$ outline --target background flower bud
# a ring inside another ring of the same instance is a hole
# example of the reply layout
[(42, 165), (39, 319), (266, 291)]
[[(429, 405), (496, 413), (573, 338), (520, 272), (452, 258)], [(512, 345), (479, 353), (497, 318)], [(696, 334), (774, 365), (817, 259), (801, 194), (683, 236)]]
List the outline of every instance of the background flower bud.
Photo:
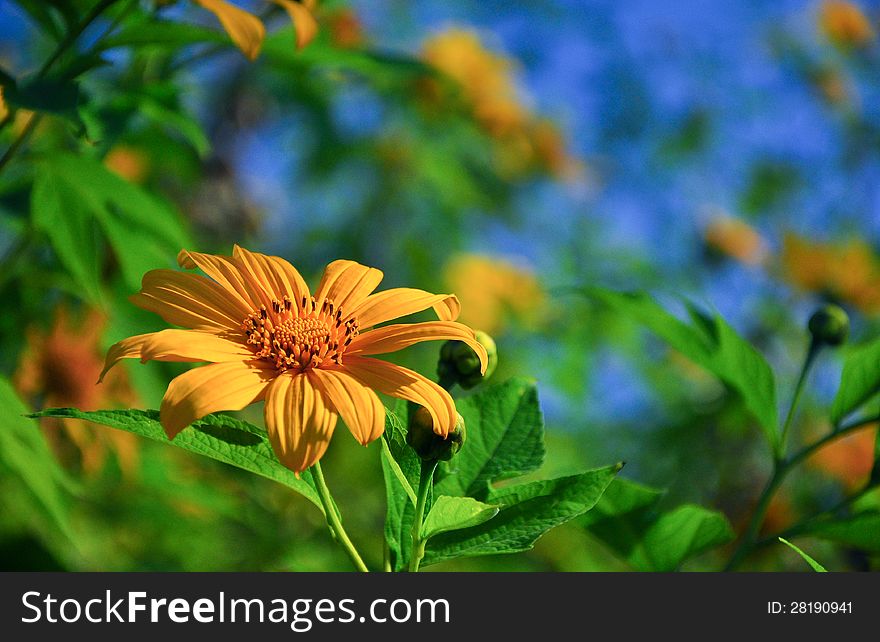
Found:
[(839, 306), (832, 304), (828, 304), (816, 311), (809, 320), (808, 327), (814, 342), (831, 346), (837, 346), (842, 344), (846, 341), (849, 330), (849, 318), (846, 312)]
[(448, 461), (462, 449), (466, 436), (465, 424), (461, 415), (457, 414), (456, 426), (445, 439), (441, 436), (436, 434), (433, 429), (433, 421), (427, 408), (421, 407), (410, 415), (410, 419), (407, 435), (407, 443), (414, 449), (421, 459), (426, 461), (439, 460)]

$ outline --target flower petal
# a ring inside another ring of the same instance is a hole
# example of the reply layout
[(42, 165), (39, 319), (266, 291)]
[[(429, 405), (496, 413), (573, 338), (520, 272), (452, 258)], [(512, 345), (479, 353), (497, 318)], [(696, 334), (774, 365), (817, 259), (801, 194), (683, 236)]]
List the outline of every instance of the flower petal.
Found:
[(307, 376), (287, 373), (278, 377), (269, 387), (266, 394), (264, 415), (269, 438), (276, 455), (283, 465), (299, 473), (313, 465), (325, 452), (333, 433), (338, 416), (322, 392), (315, 388)]
[(388, 395), (414, 402), (427, 408), (433, 419), (435, 433), (444, 437), (455, 427), (457, 415), (454, 403), (448, 392), (434, 382), (415, 372), (401, 366), (371, 358), (358, 356), (346, 356), (343, 366), (338, 367), (366, 386)]
[(140, 307), (158, 314), (168, 323), (191, 328), (221, 328), (234, 331), (240, 331), (243, 317), (239, 304), (230, 297), (228, 292), (220, 285), (203, 276), (162, 269), (149, 271), (143, 276), (141, 292), (132, 296), (130, 300)]
[(227, 33), (235, 44), (244, 54), (251, 61), (255, 60), (259, 54), (265, 34), (265, 27), (257, 17), (242, 9), (224, 0), (195, 0), (195, 2), (210, 12), (214, 13)]
[(244, 312), (244, 316), (258, 309), (262, 302), (258, 291), (249, 280), (244, 277), (232, 257), (199, 253), (183, 249), (178, 253), (177, 260), (179, 265), (186, 269), (200, 268), (205, 274), (225, 288), (240, 305), (240, 310)]
[(283, 7), (288, 13), (293, 24), (296, 36), (296, 43), (297, 49), (301, 49), (308, 45), (318, 33), (318, 23), (312, 11), (303, 3), (296, 0), (272, 0), (277, 4)]
[(368, 328), (380, 323), (419, 312), (429, 307), (433, 307), (439, 318), (446, 321), (452, 321), (456, 320), (460, 311), (460, 305), (457, 298), (450, 294), (433, 294), (423, 290), (408, 288), (394, 288), (373, 294), (366, 298), (350, 316), (356, 317), (361, 328)]
[(245, 344), (243, 334), (239, 342), (221, 337), (216, 334), (190, 330), (167, 329), (162, 331), (129, 337), (111, 346), (107, 354), (104, 367), (99, 378), (99, 383), (108, 371), (123, 358), (140, 358), (142, 363), (151, 360), (181, 362), (210, 362), (215, 363), (233, 361), (242, 361), (254, 359), (254, 352)]
[(356, 438), (362, 445), (366, 445), (380, 436), (384, 430), (385, 420), (385, 408), (375, 393), (358, 381), (341, 371), (327, 370), (316, 368), (308, 371), (307, 375), (315, 387), (323, 392)]
[(173, 379), (170, 383), (160, 406), (160, 420), (169, 438), (173, 439), (181, 430), (195, 421), (213, 412), (239, 410), (263, 398), (266, 389), (277, 374), (275, 368), (262, 368), (256, 362), (237, 362), (217, 363), (195, 368)]
[(325, 270), (315, 295), (317, 307), (320, 311), (325, 299), (331, 299), (337, 309), (343, 309), (347, 313), (349, 309), (355, 309), (378, 285), (384, 276), (382, 271), (348, 260), (336, 260), (329, 264)]
[(467, 326), (453, 321), (433, 321), (420, 323), (389, 325), (358, 335), (346, 350), (345, 356), (356, 354), (368, 355), (394, 352), (423, 341), (440, 340), (456, 340), (465, 342), (475, 351), (481, 362), (481, 372), (485, 373), (487, 362), (487, 354), (485, 349), (475, 338), (474, 331)]
[(299, 307), (304, 297), (309, 298), (310, 293), (306, 282), (297, 270), (288, 262), (282, 258), (251, 252), (235, 244), (233, 252), (233, 256), (244, 271), (270, 295), (270, 299), (282, 299), (285, 294)]

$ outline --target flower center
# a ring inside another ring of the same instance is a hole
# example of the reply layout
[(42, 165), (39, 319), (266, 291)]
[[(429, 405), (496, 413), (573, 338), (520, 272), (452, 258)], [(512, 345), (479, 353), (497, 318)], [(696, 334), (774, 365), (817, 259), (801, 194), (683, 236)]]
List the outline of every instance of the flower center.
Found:
[(343, 322), (345, 316), (341, 309), (335, 307), (332, 301), (326, 300), (319, 310), (314, 296), (310, 299), (303, 298), (300, 306), (296, 306), (286, 295), (281, 301), (273, 298), (270, 311), (264, 305), (243, 320), (242, 327), (247, 337), (247, 343), (257, 348), (256, 356), (270, 362), (281, 372), (291, 369), (303, 371), (329, 363), (341, 364), (344, 350), (358, 334), (358, 323), (354, 318)]

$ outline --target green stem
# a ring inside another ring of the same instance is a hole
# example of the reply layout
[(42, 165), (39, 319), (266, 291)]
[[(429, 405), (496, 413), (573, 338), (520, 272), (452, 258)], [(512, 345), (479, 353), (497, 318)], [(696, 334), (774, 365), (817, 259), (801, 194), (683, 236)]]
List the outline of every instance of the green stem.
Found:
[(320, 498), (325, 514), (328, 526), (336, 539), (344, 549), (359, 572), (368, 572), (368, 569), (344, 529), (327, 485), (319, 462), (315, 462), (311, 469), (316, 483), (316, 489)]
[(783, 459), (785, 454), (789, 430), (793, 420), (796, 409), (799, 403), (811, 366), (820, 350), (821, 344), (815, 341), (811, 341), (796, 385), (792, 400), (783, 427), (780, 439), (777, 446), (776, 455), (777, 460)]
[[(804, 448), (800, 451), (786, 460), (775, 462), (773, 474), (761, 495), (746, 532), (738, 547), (724, 569), (726, 571), (734, 570), (741, 562), (749, 554), (756, 548), (777, 541), (775, 537), (757, 542), (757, 538), (767, 510), (774, 494), (786, 477), (796, 466), (818, 450), (830, 443), (848, 434), (880, 421), (880, 415), (874, 415), (843, 426)], [(839, 505), (806, 521), (811, 521), (821, 515), (831, 511), (835, 512), (844, 506), (858, 498), (861, 494), (857, 494), (846, 499)], [(787, 531), (780, 536), (786, 537), (794, 534)], [(800, 527), (806, 524), (802, 524), (795, 527)], [(862, 493), (867, 492), (866, 488)]]
[(425, 554), (426, 539), (422, 538), (422, 529), (428, 493), (433, 485), (433, 476), (438, 464), (438, 460), (422, 461), (415, 513), (411, 534), (412, 538), (412, 550), (409, 565), (409, 572), (418, 572), (420, 563)]

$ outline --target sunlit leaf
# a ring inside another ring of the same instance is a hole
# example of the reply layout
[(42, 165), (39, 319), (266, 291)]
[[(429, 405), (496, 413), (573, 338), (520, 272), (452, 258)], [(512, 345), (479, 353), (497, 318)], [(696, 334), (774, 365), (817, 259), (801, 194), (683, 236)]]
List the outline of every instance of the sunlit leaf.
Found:
[(827, 569), (798, 547), (792, 543), (781, 537), (778, 537), (778, 540), (792, 549), (804, 559), (815, 572), (827, 572)]
[(833, 424), (837, 424), (844, 418), (859, 407), (880, 389), (880, 339), (851, 349), (847, 353), (843, 368), (839, 387), (831, 407), (831, 420)]
[(498, 506), (488, 505), (468, 497), (453, 497), (442, 495), (437, 497), (429, 513), (423, 522), (422, 537), (429, 538), (444, 532), (466, 528), (478, 525), (490, 519), (499, 513)]

